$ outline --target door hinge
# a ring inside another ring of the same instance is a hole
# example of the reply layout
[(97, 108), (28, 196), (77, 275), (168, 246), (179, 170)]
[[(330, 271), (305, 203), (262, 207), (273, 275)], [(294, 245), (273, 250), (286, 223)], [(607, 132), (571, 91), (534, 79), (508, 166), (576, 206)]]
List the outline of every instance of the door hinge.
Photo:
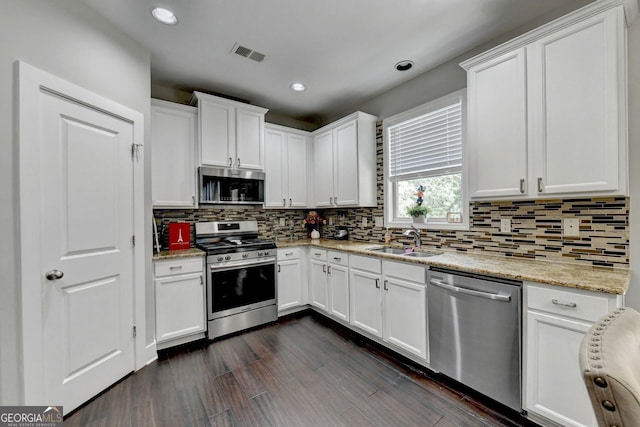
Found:
[(135, 235), (132, 235), (131, 240), (131, 244), (134, 248), (135, 247), (136, 243)]
[(131, 147), (131, 153), (132, 159), (135, 159), (136, 157), (139, 153), (139, 147), (143, 146), (141, 145), (143, 144), (132, 144)]
[(137, 336), (137, 329), (136, 325), (133, 325), (132, 330), (132, 334), (133, 338), (136, 338)]

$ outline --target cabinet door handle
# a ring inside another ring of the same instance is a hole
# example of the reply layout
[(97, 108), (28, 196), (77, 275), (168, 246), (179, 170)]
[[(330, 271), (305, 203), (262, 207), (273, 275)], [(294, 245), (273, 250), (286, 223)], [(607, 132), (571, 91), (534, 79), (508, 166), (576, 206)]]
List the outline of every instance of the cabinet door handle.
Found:
[(204, 283), (203, 282), (203, 278), (204, 277), (200, 276), (200, 284), (203, 285)]
[(229, 162), (228, 166), (231, 167), (233, 166), (232, 158), (230, 156), (229, 158)]
[(538, 192), (543, 192), (544, 190), (543, 185), (543, 181), (542, 177), (538, 177), (537, 180), (537, 186)]
[(376, 278), (375, 281), (376, 288), (379, 289), (380, 287), (380, 279)]
[(195, 206), (196, 202), (196, 200), (195, 195), (192, 195), (192, 205)]
[(292, 204), (292, 198), (290, 198), (289, 201), (289, 205), (291, 208)]
[(577, 307), (577, 304), (573, 302), (566, 302), (555, 299), (552, 299), (552, 303), (555, 305), (558, 305), (566, 307), (573, 308)]
[(281, 268), (279, 263), (277, 266), (277, 271), (278, 273), (281, 272)]
[(327, 269), (327, 273), (330, 274), (331, 274), (331, 266), (328, 266)]
[(286, 199), (283, 198), (283, 207), (286, 207)]
[(237, 163), (236, 167), (240, 167), (241, 165), (240, 158), (237, 158)]
[(323, 263), (323, 273), (326, 273), (327, 272), (326, 267), (325, 263), (324, 265)]
[(525, 192), (525, 179), (520, 179), (520, 193), (524, 194)]
[(384, 290), (388, 291), (388, 280), (384, 280)]

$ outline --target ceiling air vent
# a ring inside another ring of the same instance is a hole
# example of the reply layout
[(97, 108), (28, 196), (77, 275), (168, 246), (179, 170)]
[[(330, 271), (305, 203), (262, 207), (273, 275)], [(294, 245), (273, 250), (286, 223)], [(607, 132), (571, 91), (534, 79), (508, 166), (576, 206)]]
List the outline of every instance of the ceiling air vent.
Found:
[(266, 55), (264, 54), (236, 43), (231, 51), (231, 52), (236, 54), (253, 60), (257, 62), (262, 62), (265, 58)]

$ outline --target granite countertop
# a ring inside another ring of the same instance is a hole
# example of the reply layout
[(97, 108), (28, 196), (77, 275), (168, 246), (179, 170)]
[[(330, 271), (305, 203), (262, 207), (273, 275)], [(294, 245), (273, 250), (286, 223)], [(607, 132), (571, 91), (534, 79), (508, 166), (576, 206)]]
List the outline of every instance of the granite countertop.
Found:
[(613, 294), (623, 294), (627, 292), (632, 272), (628, 269), (597, 267), (575, 263), (563, 263), (540, 260), (531, 260), (510, 258), (502, 256), (468, 253), (424, 247), (419, 250), (439, 253), (436, 255), (424, 258), (418, 258), (370, 251), (374, 248), (385, 245), (378, 243), (332, 240), (324, 239), (312, 240), (307, 238), (297, 240), (277, 240), (278, 248), (297, 246), (312, 246), (395, 260), (499, 277), (527, 281), (539, 282), (554, 285)]
[(191, 249), (177, 250), (171, 250), (173, 251), (166, 250), (162, 250), (159, 254), (154, 252), (153, 256), (153, 260), (161, 260), (192, 257), (204, 256), (205, 252), (197, 248), (189, 248)]

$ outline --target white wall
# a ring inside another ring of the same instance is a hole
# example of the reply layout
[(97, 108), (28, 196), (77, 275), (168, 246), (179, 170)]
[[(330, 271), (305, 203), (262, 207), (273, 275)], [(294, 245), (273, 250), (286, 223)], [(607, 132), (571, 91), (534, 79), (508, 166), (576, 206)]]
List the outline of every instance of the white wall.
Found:
[[(106, 23), (80, 2), (69, 0), (30, 0), (26, 1), (0, 0), (2, 11), (0, 15), (0, 126), (0, 233), (2, 240), (0, 253), (0, 405), (18, 404), (22, 402), (19, 306), (20, 308), (18, 223), (17, 200), (17, 137), (14, 125), (17, 101), (15, 61), (21, 60), (145, 114), (145, 140), (149, 141), (150, 58), (147, 51)], [(150, 192), (147, 188), (145, 199), (147, 210), (145, 217), (151, 218)], [(147, 270), (151, 269), (151, 254), (149, 249)]]
[(630, 288), (626, 298), (626, 305), (640, 311), (640, 18), (628, 30), (628, 52), (629, 112), (628, 116), (629, 126), (629, 166), (630, 196), (630, 241), (632, 278)]

